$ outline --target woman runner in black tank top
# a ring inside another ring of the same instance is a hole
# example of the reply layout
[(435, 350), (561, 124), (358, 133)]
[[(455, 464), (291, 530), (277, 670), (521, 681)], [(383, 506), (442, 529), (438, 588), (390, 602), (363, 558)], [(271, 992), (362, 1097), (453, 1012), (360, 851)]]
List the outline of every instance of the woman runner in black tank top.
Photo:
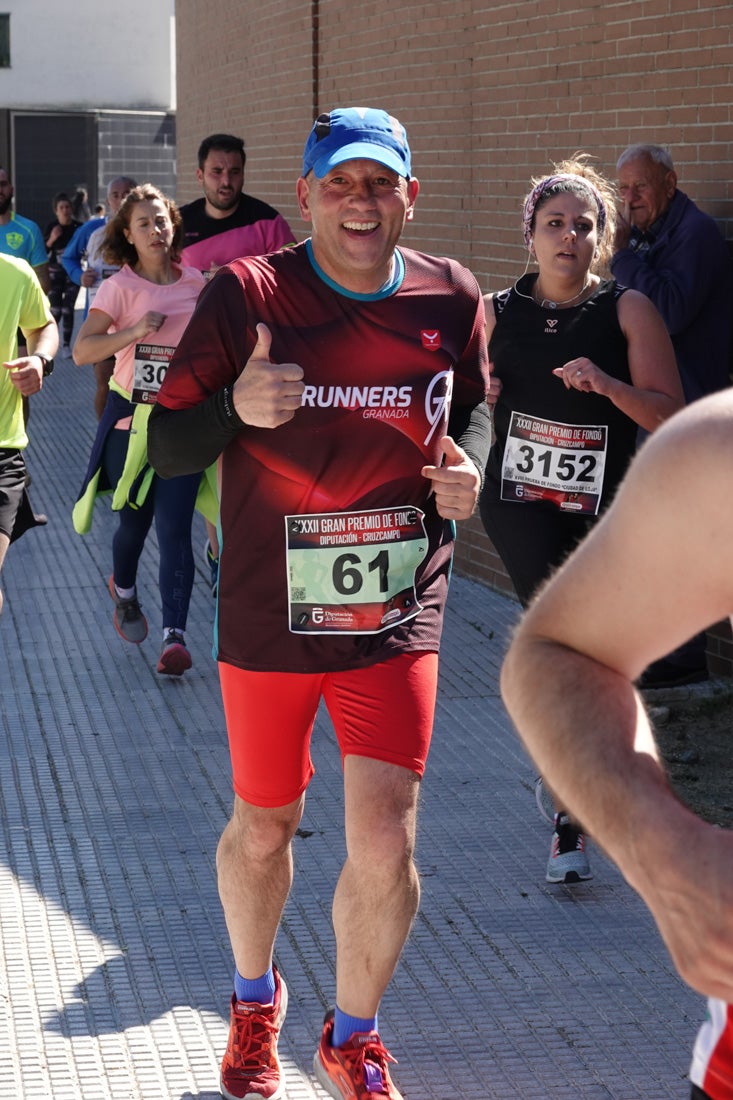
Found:
[[(610, 184), (580, 156), (557, 165), (554, 173), (535, 182), (524, 203), (524, 240), (539, 271), (523, 275), (512, 288), (486, 296), (487, 337), (492, 370), (491, 400), (494, 416), (494, 436), (480, 502), (481, 519), (525, 607), (542, 581), (567, 557), (609, 503), (636, 448), (639, 428), (648, 434), (682, 405), (684, 400), (671, 342), (661, 317), (647, 298), (595, 273), (608, 259), (614, 228), (614, 197)], [(553, 840), (546, 878), (553, 882), (574, 882), (591, 877), (582, 832), (555, 806)], [(546, 796), (537, 798), (542, 807), (550, 803)]]

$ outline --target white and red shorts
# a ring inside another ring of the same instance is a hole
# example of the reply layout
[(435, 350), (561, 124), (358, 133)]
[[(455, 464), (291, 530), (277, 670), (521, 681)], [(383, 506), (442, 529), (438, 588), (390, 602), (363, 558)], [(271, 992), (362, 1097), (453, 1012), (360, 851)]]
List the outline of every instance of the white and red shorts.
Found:
[(690, 1080), (711, 1100), (731, 1100), (733, 1096), (733, 1006), (714, 998), (708, 998), (708, 1017), (699, 1030), (695, 1044), (690, 1072)]

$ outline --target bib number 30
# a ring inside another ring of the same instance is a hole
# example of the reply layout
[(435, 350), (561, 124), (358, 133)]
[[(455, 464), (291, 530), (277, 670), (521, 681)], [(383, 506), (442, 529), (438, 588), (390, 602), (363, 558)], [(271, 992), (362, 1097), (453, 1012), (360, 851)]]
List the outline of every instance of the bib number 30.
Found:
[(138, 344), (135, 348), (135, 353), (131, 399), (134, 403), (149, 404), (155, 404), (175, 348), (160, 345), (148, 344)]

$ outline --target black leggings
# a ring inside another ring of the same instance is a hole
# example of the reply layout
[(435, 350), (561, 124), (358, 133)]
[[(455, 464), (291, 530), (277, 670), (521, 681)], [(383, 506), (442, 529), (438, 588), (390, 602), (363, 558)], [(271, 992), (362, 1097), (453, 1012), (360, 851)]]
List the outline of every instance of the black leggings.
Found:
[(522, 605), (526, 607), (538, 587), (567, 557), (589, 531), (598, 517), (568, 514), (535, 505), (490, 499), (496, 495), (494, 489), (491, 494), (482, 492), (479, 503), (481, 520), (511, 579)]
[(64, 346), (70, 344), (73, 329), (75, 304), (79, 291), (78, 285), (71, 281), (63, 267), (56, 268), (52, 267), (49, 274), (50, 286), (48, 295), (52, 315), (57, 323), (61, 322)]
[[(194, 509), (201, 473), (165, 479), (155, 476), (143, 504), (135, 509), (126, 504), (119, 512), (119, 525), (113, 539), (113, 576), (119, 587), (130, 588), (135, 586), (138, 562), (151, 524), (155, 520), (159, 549), (159, 581), (164, 627), (185, 630), (194, 576), (194, 562), (191, 541), (191, 529)], [(117, 484), (124, 465), (130, 432), (114, 429), (108, 435), (103, 457), (104, 470), (111, 484)]]

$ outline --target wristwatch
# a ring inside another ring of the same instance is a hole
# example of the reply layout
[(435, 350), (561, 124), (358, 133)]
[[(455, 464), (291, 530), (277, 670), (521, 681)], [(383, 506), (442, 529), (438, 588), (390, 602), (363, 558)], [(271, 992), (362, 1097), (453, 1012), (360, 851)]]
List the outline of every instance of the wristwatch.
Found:
[(50, 376), (53, 372), (55, 363), (53, 358), (50, 358), (41, 353), (36, 352), (32, 354), (41, 360), (43, 367), (43, 376), (46, 377)]

